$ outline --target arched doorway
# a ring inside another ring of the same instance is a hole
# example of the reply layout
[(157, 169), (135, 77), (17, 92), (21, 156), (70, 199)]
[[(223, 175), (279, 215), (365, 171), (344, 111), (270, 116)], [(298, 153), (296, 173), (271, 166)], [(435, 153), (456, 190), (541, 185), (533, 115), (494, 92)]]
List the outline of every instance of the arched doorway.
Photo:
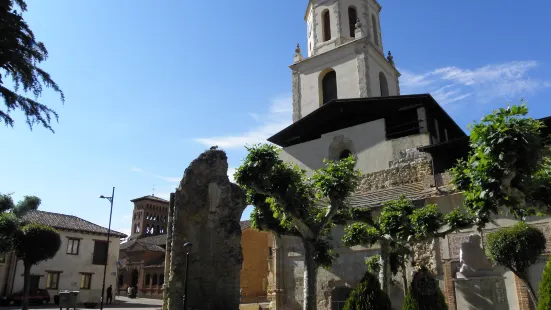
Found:
[(134, 269), (132, 272), (131, 277), (131, 286), (133, 287), (137, 287), (139, 278), (139, 274), (138, 270)]
[(322, 105), (327, 103), (332, 100), (337, 99), (337, 83), (336, 72), (332, 70), (331, 70), (324, 75), (321, 82), (322, 92)]

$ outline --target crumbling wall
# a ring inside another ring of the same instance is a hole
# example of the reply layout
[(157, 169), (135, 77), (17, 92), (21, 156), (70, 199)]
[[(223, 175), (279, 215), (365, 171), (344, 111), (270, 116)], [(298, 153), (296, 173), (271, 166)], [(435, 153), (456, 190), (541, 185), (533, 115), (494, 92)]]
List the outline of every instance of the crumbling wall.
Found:
[(246, 206), (245, 194), (237, 185), (230, 182), (227, 173), (228, 168), (227, 157), (224, 151), (212, 149), (205, 152), (195, 159), (185, 171), (184, 176), (175, 194), (172, 236), (171, 270), (169, 279), (170, 295), (169, 310), (181, 310), (183, 306), (184, 285), (187, 249), (182, 246), (190, 241), (193, 245), (190, 250), (187, 295), (187, 309), (213, 310), (218, 309), (238, 310), (239, 306), (240, 273), (242, 262), (240, 218)]

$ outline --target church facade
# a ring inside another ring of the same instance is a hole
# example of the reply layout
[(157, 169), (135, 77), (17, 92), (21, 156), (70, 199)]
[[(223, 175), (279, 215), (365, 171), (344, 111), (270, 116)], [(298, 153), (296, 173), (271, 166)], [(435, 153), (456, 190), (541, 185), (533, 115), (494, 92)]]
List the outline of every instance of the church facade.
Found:
[[(297, 165), (309, 174), (322, 167), (324, 159), (338, 160), (353, 155), (356, 159), (356, 166), (362, 173), (361, 183), (348, 202), (354, 207), (373, 208), (376, 215), (382, 203), (404, 195), (420, 206), (435, 203), (446, 213), (462, 205), (462, 194), (454, 190), (447, 172), (459, 158), (466, 157), (469, 150), (468, 136), (429, 94), (411, 95), (400, 95), (399, 78), (392, 55), (384, 53), (380, 19), (381, 6), (374, 0), (309, 0), (305, 15), (307, 30), (307, 52), (305, 57), (299, 45), (295, 51), (294, 61), (291, 66), (293, 102), (293, 123), (268, 139), (282, 148), (280, 155), (284, 161)], [(428, 267), (437, 277), (450, 309), (529, 309), (527, 293), (520, 282), (511, 272), (499, 267), (494, 267), (491, 275), (471, 275), (468, 279), (458, 277), (460, 248), (467, 245), (480, 250), (480, 244), (468, 244), (478, 239), (470, 236), (477, 233), (474, 229), (462, 231), (428, 243), (419, 245), (415, 252), (415, 261)], [(365, 259), (380, 252), (380, 247), (345, 247), (342, 243), (343, 227), (336, 227), (333, 232), (333, 245), (338, 258), (331, 268), (318, 270), (317, 297), (318, 309), (342, 309), (346, 299), (366, 271)], [(304, 288), (304, 253), (299, 238), (270, 236), (273, 250), (269, 260), (268, 294), (272, 309), (302, 309)], [(394, 308), (401, 308), (404, 294), (401, 282), (401, 275), (396, 275), (388, 288)], [(548, 218), (531, 218), (530, 222), (544, 232), (549, 244), (546, 255), (551, 248), (551, 227)], [(542, 256), (541, 260), (530, 269), (530, 282), (536, 288), (548, 256)], [(483, 234), (482, 239), (491, 231), (517, 223), (509, 216), (505, 215), (495, 219), (496, 226), (488, 226)], [(551, 118), (546, 118), (545, 123), (551, 126)]]

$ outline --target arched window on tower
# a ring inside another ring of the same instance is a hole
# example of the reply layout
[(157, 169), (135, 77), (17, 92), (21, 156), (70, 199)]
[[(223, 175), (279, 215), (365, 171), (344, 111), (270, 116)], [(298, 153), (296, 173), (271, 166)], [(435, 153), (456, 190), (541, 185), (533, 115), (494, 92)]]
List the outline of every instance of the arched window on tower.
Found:
[(139, 223), (135, 223), (134, 232), (135, 233), (139, 233), (140, 231), (140, 227)]
[(372, 23), (373, 33), (374, 41), (377, 46), (381, 46), (379, 44), (379, 38), (378, 33), (379, 33), (377, 25), (377, 21), (375, 15), (372, 15), (372, 19), (371, 17)]
[(336, 75), (335, 71), (331, 70), (324, 75), (321, 82), (322, 92), (322, 105), (332, 100), (337, 99), (337, 84)]
[(354, 38), (355, 36), (355, 26), (357, 19), (357, 12), (355, 7), (351, 6), (348, 9), (349, 25), (350, 33), (350, 37)]
[(389, 96), (389, 93), (387, 80), (383, 72), (381, 72), (379, 73), (380, 91), (381, 97)]
[(322, 14), (322, 18), (323, 36), (323, 40), (324, 42), (330, 40), (331, 40), (331, 30), (330, 15), (329, 10), (325, 10)]

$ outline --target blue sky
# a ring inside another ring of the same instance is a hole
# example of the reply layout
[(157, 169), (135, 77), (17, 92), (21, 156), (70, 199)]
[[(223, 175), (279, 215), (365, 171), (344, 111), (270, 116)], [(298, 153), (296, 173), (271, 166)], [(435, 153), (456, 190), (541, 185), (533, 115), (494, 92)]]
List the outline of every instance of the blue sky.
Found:
[[(131, 199), (152, 193), (154, 187), (157, 196), (166, 197), (175, 188), (191, 160), (211, 145), (218, 145), (228, 152), (230, 168), (237, 167), (245, 154), (243, 145), (262, 141), (290, 123), (291, 63), (296, 42), (306, 47), (306, 27), (303, 18), (307, 0), (261, 1), (188, 1), (166, 0), (155, 5), (143, 0), (58, 0), (54, 1), (28, 0), (29, 10), (25, 16), (37, 36), (49, 49), (50, 57), (44, 65), (65, 92), (66, 104), (62, 106), (55, 93), (46, 91), (41, 101), (59, 112), (60, 124), (54, 124), (55, 134), (41, 128), (30, 131), (18, 113), (14, 113), (16, 128), (0, 127), (3, 149), (0, 153), (0, 192), (12, 193), (17, 200), (24, 195), (36, 195), (43, 199), (42, 210), (75, 215), (107, 227), (109, 203), (96, 197), (110, 194), (112, 186), (116, 186), (113, 228), (128, 233), (132, 208)], [(392, 51), (399, 70), (402, 94), (431, 92), (462, 127), (496, 108), (525, 97), (534, 117), (551, 115), (549, 100), (551, 93), (551, 43), (545, 32), (551, 28), (551, 3), (533, 0), (521, 2), (489, 0), (483, 1), (396, 1), (380, 0), (382, 7), (381, 18), (384, 49)]]

